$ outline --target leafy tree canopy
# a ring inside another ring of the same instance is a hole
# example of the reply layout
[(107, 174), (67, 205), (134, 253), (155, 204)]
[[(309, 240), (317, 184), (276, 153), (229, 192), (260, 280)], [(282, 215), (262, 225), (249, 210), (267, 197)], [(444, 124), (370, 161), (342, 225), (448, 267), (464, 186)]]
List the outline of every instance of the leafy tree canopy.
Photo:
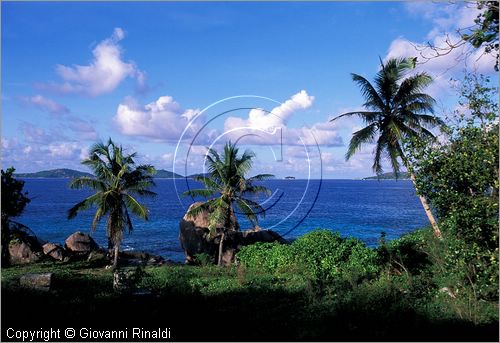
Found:
[(22, 214), (23, 210), (30, 201), (28, 197), (28, 193), (23, 191), (24, 185), (24, 181), (18, 180), (14, 178), (13, 174), (15, 170), (12, 166), (5, 171), (1, 169), (1, 204), (2, 222), (4, 223), (13, 217), (16, 217)]

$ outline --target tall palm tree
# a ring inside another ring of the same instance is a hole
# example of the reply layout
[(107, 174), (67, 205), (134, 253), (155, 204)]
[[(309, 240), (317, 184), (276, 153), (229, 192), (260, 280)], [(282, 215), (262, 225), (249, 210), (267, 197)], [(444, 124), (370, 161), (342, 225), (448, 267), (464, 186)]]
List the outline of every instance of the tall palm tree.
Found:
[(271, 191), (264, 186), (254, 184), (255, 181), (262, 181), (275, 177), (270, 174), (260, 174), (249, 178), (245, 177), (252, 167), (255, 154), (247, 149), (242, 155), (238, 157), (239, 149), (230, 141), (225, 145), (222, 157), (213, 149), (209, 149), (206, 158), (208, 165), (208, 176), (198, 176), (194, 179), (204, 184), (205, 188), (186, 191), (184, 195), (194, 196), (213, 197), (206, 202), (191, 209), (188, 215), (195, 216), (205, 210), (209, 213), (209, 228), (211, 237), (215, 237), (218, 223), (223, 223), (219, 246), (218, 265), (222, 264), (223, 241), (227, 232), (233, 230), (238, 230), (233, 206), (235, 205), (250, 221), (254, 225), (258, 225), (258, 215), (265, 216), (265, 211), (259, 203), (245, 196), (249, 194), (264, 193), (269, 195)]
[[(366, 101), (363, 106), (367, 111), (358, 111), (345, 113), (331, 120), (333, 121), (346, 116), (359, 116), (367, 126), (353, 133), (346, 155), (348, 161), (365, 143), (376, 143), (373, 169), (379, 176), (382, 172), (382, 159), (387, 157), (396, 175), (400, 170), (400, 159), (410, 174), (411, 179), (416, 187), (415, 176), (403, 150), (403, 139), (426, 138), (434, 139), (434, 135), (428, 130), (435, 127), (444, 125), (442, 121), (433, 115), (435, 100), (429, 95), (422, 92), (432, 81), (432, 78), (424, 72), (414, 74), (405, 78), (407, 72), (415, 66), (415, 59), (390, 59), (384, 64), (381, 60), (381, 70), (376, 74), (374, 86), (361, 75), (351, 74), (354, 82), (358, 84)], [(419, 197), (436, 236), (441, 237), (440, 230), (425, 197)]]
[(98, 222), (107, 215), (106, 227), (109, 247), (114, 249), (113, 269), (117, 269), (119, 249), (123, 238), (123, 233), (126, 227), (131, 232), (133, 227), (129, 211), (140, 218), (148, 220), (149, 210), (134, 197), (137, 196), (153, 196), (157, 194), (149, 190), (154, 184), (152, 175), (156, 172), (152, 165), (136, 165), (134, 160), (136, 153), (125, 155), (122, 146), (117, 146), (110, 138), (106, 144), (99, 142), (91, 147), (89, 157), (81, 162), (93, 171), (95, 178), (85, 177), (77, 178), (71, 181), (70, 187), (74, 189), (88, 188), (97, 192), (70, 208), (68, 212), (68, 219), (74, 218), (78, 212), (96, 206), (96, 210), (92, 224), (92, 230), (96, 229)]

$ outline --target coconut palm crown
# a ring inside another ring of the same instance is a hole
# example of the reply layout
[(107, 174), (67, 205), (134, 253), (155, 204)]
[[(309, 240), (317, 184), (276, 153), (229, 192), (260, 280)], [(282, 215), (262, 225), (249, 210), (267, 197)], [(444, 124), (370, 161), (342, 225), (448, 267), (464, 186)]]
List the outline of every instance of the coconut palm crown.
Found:
[(99, 142), (92, 146), (89, 153), (89, 157), (81, 162), (92, 170), (96, 178), (84, 177), (73, 179), (70, 183), (70, 188), (77, 189), (87, 188), (96, 192), (74, 206), (68, 211), (68, 218), (72, 220), (81, 210), (86, 210), (94, 206), (96, 210), (91, 227), (94, 231), (103, 217), (107, 217), (106, 228), (110, 248), (114, 247), (114, 259), (113, 268), (117, 267), (119, 248), (123, 238), (123, 234), (126, 228), (129, 233), (133, 230), (133, 226), (130, 214), (131, 213), (144, 220), (148, 220), (149, 210), (135, 198), (139, 196), (155, 196), (156, 194), (148, 189), (154, 185), (153, 176), (155, 169), (150, 165), (136, 165), (134, 160), (136, 153), (128, 154), (124, 153), (122, 146), (117, 146), (110, 138), (106, 144)]
[(345, 113), (331, 120), (333, 121), (346, 116), (356, 116), (361, 118), (367, 126), (353, 133), (346, 155), (346, 160), (350, 159), (365, 143), (376, 143), (373, 168), (377, 174), (383, 173), (382, 160), (387, 156), (395, 173), (399, 172), (400, 166), (399, 159), (406, 163), (401, 141), (405, 138), (435, 137), (429, 129), (443, 125), (443, 121), (434, 115), (434, 109), (435, 101), (430, 95), (423, 93), (424, 89), (432, 83), (432, 79), (425, 71), (404, 78), (409, 71), (414, 68), (414, 59), (389, 59), (385, 64), (381, 62), (381, 69), (376, 75), (373, 85), (361, 75), (351, 74), (353, 80), (359, 87), (365, 99), (364, 107), (367, 111), (357, 111)]
[(234, 205), (248, 218), (253, 225), (258, 225), (258, 215), (265, 216), (265, 211), (260, 204), (253, 200), (248, 198), (247, 195), (259, 193), (264, 193), (269, 195), (272, 191), (261, 185), (256, 185), (254, 181), (261, 181), (273, 178), (275, 175), (267, 174), (260, 174), (252, 177), (246, 178), (246, 174), (251, 170), (255, 155), (252, 151), (247, 150), (239, 157), (239, 149), (230, 141), (225, 144), (222, 156), (214, 149), (209, 149), (206, 157), (206, 161), (209, 173), (194, 179), (204, 184), (205, 188), (186, 191), (184, 194), (192, 197), (201, 196), (207, 198), (212, 198), (206, 202), (196, 207), (192, 208), (188, 214), (194, 216), (203, 211), (209, 210), (209, 228), (211, 235), (215, 235), (216, 227), (218, 223), (224, 223), (224, 231), (239, 229), (232, 221), (231, 217), (234, 216)]
[[(361, 75), (351, 74), (354, 82), (358, 85), (365, 100), (363, 106), (366, 110), (344, 113), (331, 120), (333, 121), (343, 117), (356, 116), (362, 119), (366, 123), (365, 127), (353, 133), (346, 154), (347, 161), (366, 143), (375, 143), (373, 170), (378, 176), (383, 172), (382, 161), (387, 157), (396, 176), (400, 169), (400, 159), (403, 163), (414, 181), (415, 177), (411, 170), (403, 150), (403, 140), (408, 139), (429, 138), (434, 140), (434, 136), (430, 129), (443, 126), (443, 121), (434, 115), (435, 100), (429, 95), (423, 92), (425, 88), (431, 84), (433, 80), (427, 73), (421, 72), (408, 76), (408, 72), (415, 67), (415, 59), (396, 59), (392, 58), (384, 63), (381, 60), (381, 68), (375, 77), (373, 85)], [(419, 197), (437, 236), (441, 236), (439, 229), (425, 198)]]

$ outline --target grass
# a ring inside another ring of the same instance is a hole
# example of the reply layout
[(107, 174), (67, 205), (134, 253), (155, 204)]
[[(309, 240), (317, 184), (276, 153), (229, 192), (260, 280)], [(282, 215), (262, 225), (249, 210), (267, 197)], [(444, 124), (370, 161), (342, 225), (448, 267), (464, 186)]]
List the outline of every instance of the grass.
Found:
[[(172, 340), (335, 340), (347, 341), (358, 340), (456, 340), (498, 340), (498, 319), (478, 326), (454, 316), (440, 317), (441, 311), (427, 295), (419, 295), (419, 287), (426, 287), (423, 280), (402, 275), (397, 277), (386, 273), (356, 286), (338, 279), (325, 285), (310, 279), (295, 271), (283, 272), (276, 275), (254, 269), (246, 269), (242, 267), (220, 268), (213, 266), (173, 266), (147, 267), (138, 287), (152, 291), (150, 295), (117, 294), (112, 290), (112, 272), (108, 269), (94, 267), (86, 262), (72, 263), (43, 263), (2, 269), (2, 327), (83, 327), (101, 329), (141, 327), (150, 329), (171, 327)], [(34, 272), (54, 272), (54, 290), (47, 293), (19, 288), (18, 280), (21, 275)]]

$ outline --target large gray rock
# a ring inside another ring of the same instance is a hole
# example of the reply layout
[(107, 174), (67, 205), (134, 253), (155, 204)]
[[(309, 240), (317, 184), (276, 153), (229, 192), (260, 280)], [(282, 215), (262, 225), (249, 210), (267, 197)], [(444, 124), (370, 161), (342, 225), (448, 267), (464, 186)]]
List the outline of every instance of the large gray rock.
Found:
[[(217, 252), (217, 247), (214, 243), (213, 239), (210, 235), (208, 227), (209, 225), (209, 211), (201, 211), (198, 215), (194, 216), (188, 215), (189, 211), (194, 208), (203, 204), (203, 202), (195, 202), (190, 207), (180, 222), (179, 226), (180, 228), (179, 237), (181, 245), (185, 253), (187, 263), (195, 263), (196, 258), (195, 255), (200, 254), (207, 254), (213, 257)], [(239, 225), (235, 216), (232, 212), (231, 221), (231, 225), (237, 230), (239, 230)], [(217, 223), (216, 228), (218, 232), (224, 227), (224, 223)]]
[(123, 265), (130, 266), (137, 265), (135, 266), (156, 265), (161, 265), (165, 263), (165, 261), (163, 257), (157, 255), (153, 255), (147, 252), (141, 251), (132, 250), (130, 251), (124, 251), (120, 252), (120, 264)]
[(257, 242), (268, 242), (268, 243), (276, 241), (283, 244), (288, 244), (289, 242), (274, 231), (270, 230), (262, 229), (260, 227), (256, 227), (256, 228), (243, 231), (242, 234), (245, 245), (253, 244)]
[(87, 258), (87, 261), (94, 265), (99, 266), (103, 266), (111, 262), (110, 257), (109, 259), (108, 255), (104, 249), (100, 249), (90, 252)]
[(65, 248), (73, 253), (85, 255), (91, 252), (99, 249), (99, 247), (96, 243), (91, 236), (85, 233), (79, 231), (70, 235), (65, 241)]
[[(194, 217), (187, 214), (194, 207), (204, 203), (196, 202), (189, 207), (188, 211), (179, 224), (179, 238), (186, 257), (186, 263), (196, 263), (196, 254), (208, 254), (215, 263), (218, 260), (219, 244), (222, 234), (223, 223), (218, 223), (215, 237), (210, 237), (208, 228), (209, 222), (208, 215), (208, 211), (203, 211)], [(239, 231), (239, 225), (233, 212), (230, 221), (234, 229), (227, 232), (224, 236), (222, 262), (225, 265), (233, 263), (235, 258), (235, 254), (244, 246), (258, 242), (272, 242), (276, 241), (284, 244), (289, 243), (277, 233), (271, 230), (263, 230), (258, 227), (250, 230), (243, 231)]]
[(49, 291), (51, 289), (53, 273), (31, 273), (33, 274), (28, 274), (21, 276), (19, 281), (21, 287), (24, 287), (39, 290), (45, 291)]
[(8, 250), (9, 250), (10, 262), (13, 265), (30, 263), (38, 261), (43, 255), (42, 248), (37, 238), (29, 235), (22, 232), (16, 232), (10, 240)]
[[(192, 209), (204, 204), (203, 202), (196, 202), (191, 204), (187, 211), (182, 220), (189, 222), (194, 226), (198, 228), (208, 229), (209, 223), (209, 212), (205, 210), (200, 212), (195, 216), (187, 215)], [(235, 215), (233, 211), (231, 214), (231, 220), (230, 225), (234, 230), (239, 231), (239, 224)], [(220, 222), (216, 224), (216, 229), (220, 229), (224, 227), (225, 223)]]
[(58, 244), (50, 243), (46, 243), (41, 247), (43, 248), (43, 252), (44, 254), (49, 256), (56, 260), (63, 261), (66, 256), (66, 252), (62, 246)]

